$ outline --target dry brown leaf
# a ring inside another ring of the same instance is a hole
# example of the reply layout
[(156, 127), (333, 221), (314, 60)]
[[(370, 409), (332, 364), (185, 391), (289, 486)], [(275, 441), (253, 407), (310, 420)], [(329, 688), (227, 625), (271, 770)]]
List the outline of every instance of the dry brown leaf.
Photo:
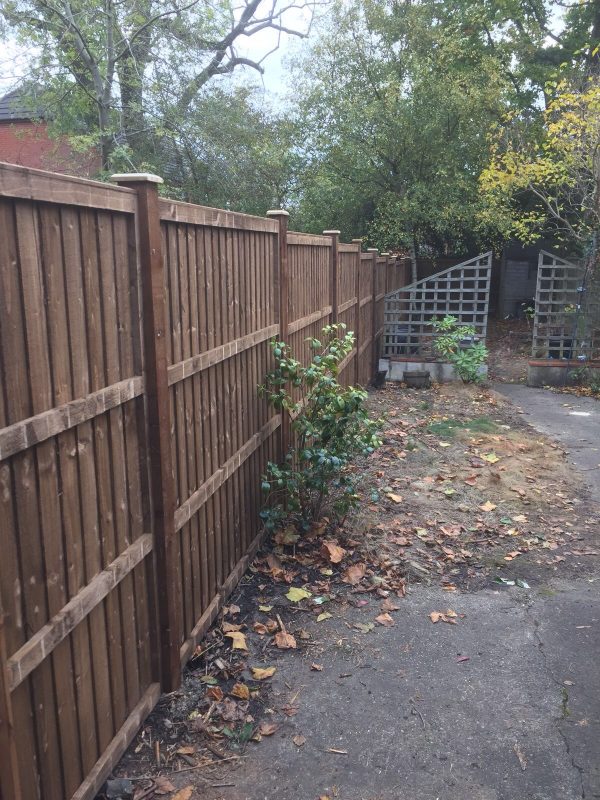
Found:
[(396, 611), (400, 609), (400, 606), (396, 605), (391, 598), (387, 598), (382, 601), (381, 607), (381, 611), (385, 613), (390, 612)]
[(265, 624), (259, 622), (255, 622), (253, 625), (253, 630), (260, 635), (263, 635), (267, 633), (267, 628)]
[(245, 700), (249, 700), (250, 696), (250, 692), (248, 686), (242, 683), (235, 683), (230, 692), (231, 695), (240, 699)]
[(301, 747), (305, 744), (306, 740), (305, 736), (299, 735), (295, 735), (292, 739), (292, 740), (297, 747)]
[(207, 690), (206, 694), (209, 698), (218, 702), (222, 701), (224, 697), (224, 694), (220, 686), (212, 686)]
[(403, 502), (403, 498), (399, 495), (394, 493), (389, 493), (388, 492), (387, 497), (394, 502), (394, 503), (399, 504)]
[(497, 506), (489, 501), (487, 501), (478, 507), (483, 511), (486, 512), (490, 512), (496, 509)]
[(263, 736), (270, 736), (274, 734), (279, 728), (279, 724), (272, 722), (261, 722), (259, 726), (259, 733)]
[(239, 614), (241, 610), (239, 606), (233, 604), (223, 609), (223, 614), (226, 615), (231, 614), (229, 615), (234, 615)]
[(477, 483), (477, 475), (471, 475), (464, 479), (464, 483), (471, 486), (475, 486)]
[(264, 680), (269, 678), (273, 676), (276, 671), (276, 667), (268, 667), (264, 668), (256, 667), (252, 667), (251, 669), (254, 680)]
[(296, 649), (296, 641), (294, 637), (290, 634), (285, 631), (279, 631), (274, 637), (273, 641), (276, 646), (280, 649)]
[(246, 642), (246, 638), (244, 634), (238, 631), (231, 632), (225, 633), (225, 636), (230, 638), (232, 641), (232, 649), (237, 649), (246, 651), (248, 650)]
[(164, 795), (176, 791), (176, 788), (166, 776), (158, 776), (155, 780), (154, 793), (158, 795)]
[(323, 671), (323, 666), (313, 662), (311, 665), (310, 669), (313, 671)]
[(375, 618), (375, 621), (379, 624), (386, 627), (391, 627), (395, 625), (395, 622), (391, 616), (387, 613), (382, 613)]
[(342, 578), (343, 582), (353, 585), (359, 584), (366, 572), (366, 565), (363, 563), (358, 563), (352, 565), (345, 570)]
[(320, 552), (320, 556), (332, 563), (337, 563), (341, 562), (346, 552), (344, 548), (340, 547), (337, 543), (330, 541), (324, 541), (321, 547)]
[(449, 609), (445, 612), (439, 612), (435, 611), (430, 613), (429, 616), (431, 620), (434, 624), (440, 621), (450, 624), (457, 624), (455, 618), (459, 615), (451, 609)]
[(193, 790), (193, 786), (190, 785), (182, 789), (170, 798), (170, 800), (189, 800), (192, 796)]
[(244, 626), (241, 624), (235, 624), (224, 621), (221, 626), (224, 633), (240, 631)]

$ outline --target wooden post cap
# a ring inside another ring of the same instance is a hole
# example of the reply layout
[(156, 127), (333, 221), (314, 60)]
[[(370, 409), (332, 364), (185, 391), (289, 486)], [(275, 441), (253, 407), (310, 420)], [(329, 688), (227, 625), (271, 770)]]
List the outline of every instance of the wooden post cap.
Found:
[(110, 176), (110, 181), (117, 183), (140, 183), (145, 182), (158, 184), (162, 184), (164, 181), (160, 176), (150, 173), (125, 173), (121, 174), (114, 174)]
[(381, 256), (384, 256), (389, 257), (390, 253), (388, 252), (383, 252), (382, 251)]
[(324, 232), (323, 230), (323, 235), (328, 235), (332, 236), (336, 235), (340, 235), (341, 231), (339, 230), (325, 230)]
[(350, 241), (353, 243), (361, 243), (362, 245), (363, 240), (362, 238), (354, 238)]
[(274, 210), (269, 210), (266, 212), (266, 216), (269, 217), (273, 217), (282, 216), (289, 217), (289, 212), (288, 212), (283, 209), (272, 209)]
[(379, 248), (367, 248), (367, 252), (379, 252), (378, 249)]

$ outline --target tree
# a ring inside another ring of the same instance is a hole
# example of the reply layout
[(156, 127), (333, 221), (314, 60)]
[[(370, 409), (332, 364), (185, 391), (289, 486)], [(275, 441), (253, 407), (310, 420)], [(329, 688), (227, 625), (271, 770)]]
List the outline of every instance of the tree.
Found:
[[(298, 116), (303, 120), (309, 169), (303, 183), (304, 195), (301, 209), (304, 219), (321, 218), (350, 202), (362, 210), (370, 210), (367, 232), (371, 242), (383, 249), (409, 248), (415, 264), (417, 250), (424, 249), (435, 254), (472, 249), (474, 242), (474, 221), (479, 202), (477, 178), (489, 155), (486, 134), (492, 122), (499, 120), (515, 91), (496, 54), (483, 42), (475, 49), (470, 28), (464, 31), (464, 20), (456, 19), (436, 0), (389, 5), (383, 0), (337, 6), (333, 22), (299, 67), (306, 76)], [(332, 204), (332, 187), (337, 187), (338, 202)]]
[[(268, 28), (300, 36), (306, 35), (306, 31), (286, 26), (290, 9), (310, 9), (312, 0), (244, 0), (238, 5), (228, 0), (57, 0), (5, 0), (0, 9), (7, 31), (14, 34), (36, 54), (32, 64), (32, 76), (48, 90), (48, 99), (53, 105), (58, 126), (64, 117), (72, 127), (77, 119), (79, 130), (98, 141), (104, 169), (112, 169), (119, 160), (134, 168), (157, 155), (156, 129), (177, 133), (182, 120), (193, 112), (205, 86), (215, 77), (232, 73), (237, 67), (245, 66), (262, 73), (264, 58), (253, 60), (240, 53), (240, 43)], [(70, 113), (62, 115), (66, 105)]]
[(492, 136), (492, 156), (490, 164), (481, 177), (482, 194), (486, 202), (484, 224), (495, 222), (506, 236), (512, 234), (524, 241), (531, 241), (541, 236), (549, 236), (580, 252), (591, 249), (592, 259), (596, 258), (600, 228), (600, 77), (594, 71), (581, 77), (569, 75), (549, 84), (546, 91), (553, 96), (535, 124), (521, 115), (512, 113)]

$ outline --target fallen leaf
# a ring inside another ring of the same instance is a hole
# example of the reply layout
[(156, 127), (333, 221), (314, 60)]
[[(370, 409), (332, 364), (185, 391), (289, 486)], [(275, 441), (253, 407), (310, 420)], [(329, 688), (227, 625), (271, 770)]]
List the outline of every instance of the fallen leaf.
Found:
[(363, 633), (368, 633), (374, 629), (374, 623), (354, 623), (353, 627)]
[(299, 602), (304, 599), (311, 597), (313, 593), (301, 588), (293, 587), (286, 593), (286, 597), (292, 602)]
[(222, 622), (222, 629), (224, 633), (240, 631), (243, 625), (239, 624), (235, 624), (227, 622)]
[(285, 545), (290, 546), (296, 543), (300, 537), (296, 530), (293, 527), (289, 526), (284, 529), (285, 530), (278, 531), (274, 538), (274, 539), (277, 544), (285, 546)]
[[(176, 791), (176, 788), (170, 781), (166, 776), (158, 776), (155, 780), (154, 790), (155, 794), (162, 795), (168, 794), (172, 792)], [(177, 752), (179, 753), (182, 751), (178, 750)]]
[(219, 686), (213, 686), (207, 690), (206, 694), (209, 698), (218, 702), (222, 701), (224, 697), (224, 694), (222, 690)]
[(387, 497), (394, 502), (394, 503), (399, 504), (403, 502), (403, 498), (399, 495), (394, 493), (389, 493), (388, 492)]
[(259, 726), (259, 733), (263, 736), (270, 736), (274, 734), (279, 728), (278, 724), (273, 722), (269, 723), (270, 722), (261, 722)]
[(340, 563), (346, 553), (346, 550), (335, 543), (330, 541), (324, 541), (320, 549), (320, 556), (332, 563)]
[(387, 613), (382, 613), (375, 618), (375, 621), (379, 624), (386, 627), (390, 627), (395, 625), (394, 619)]
[(321, 622), (327, 619), (332, 618), (332, 615), (328, 612), (322, 612), (317, 616), (316, 620), (317, 622)]
[(232, 649), (248, 650), (246, 642), (246, 639), (244, 634), (238, 631), (231, 632), (225, 633), (225, 636), (232, 640)]
[(298, 705), (291, 704), (287, 704), (282, 706), (280, 710), (288, 717), (294, 716), (298, 713), (299, 709)]
[(323, 671), (323, 666), (313, 662), (311, 665), (310, 669), (313, 671)]
[(276, 646), (280, 649), (296, 649), (296, 642), (295, 637), (285, 631), (279, 631), (274, 637), (273, 641)]
[(267, 628), (264, 624), (259, 622), (255, 622), (253, 626), (253, 630), (260, 635), (263, 635), (267, 633)]
[(461, 656), (456, 659), (457, 663), (462, 663), (470, 660), (470, 657), (468, 656)]
[(473, 475), (464, 479), (464, 483), (471, 486), (475, 486), (477, 482), (477, 475)]
[(170, 800), (189, 800), (192, 796), (193, 790), (193, 786), (190, 785), (179, 791), (174, 795), (172, 797)]
[(400, 606), (395, 604), (391, 598), (387, 598), (382, 601), (381, 607), (381, 611), (386, 613), (396, 611), (400, 609)]
[(482, 458), (487, 462), (491, 464), (495, 464), (496, 463), (500, 460), (498, 456), (493, 452), (491, 452), (491, 453), (483, 455)]
[(228, 614), (233, 615), (239, 614), (241, 610), (239, 606), (233, 604), (223, 609), (223, 614), (226, 615)]
[(455, 619), (458, 615), (451, 609), (449, 609), (445, 612), (441, 612), (435, 611), (430, 613), (429, 616), (432, 622), (435, 624), (440, 621), (450, 624), (457, 624)]
[(230, 692), (231, 695), (240, 699), (245, 700), (249, 700), (250, 696), (250, 692), (248, 686), (242, 683), (235, 683)]
[(489, 501), (487, 501), (478, 507), (483, 511), (486, 512), (490, 512), (496, 509), (497, 506)]
[(342, 581), (349, 584), (354, 585), (358, 584), (362, 579), (366, 572), (366, 565), (363, 563), (356, 563), (347, 568), (343, 574)]
[(276, 667), (268, 667), (264, 668), (258, 667), (252, 667), (251, 670), (254, 680), (264, 680), (269, 678), (273, 676), (276, 671)]
[(273, 607), (272, 605), (259, 605), (258, 609), (259, 611), (267, 613), (271, 611)]
[(441, 441), (438, 443), (440, 447), (444, 448), (451, 447), (451, 443), (445, 442), (441, 442)]
[(297, 747), (301, 747), (305, 744), (306, 740), (307, 739), (303, 736), (301, 735), (297, 735), (291, 738), (293, 742)]

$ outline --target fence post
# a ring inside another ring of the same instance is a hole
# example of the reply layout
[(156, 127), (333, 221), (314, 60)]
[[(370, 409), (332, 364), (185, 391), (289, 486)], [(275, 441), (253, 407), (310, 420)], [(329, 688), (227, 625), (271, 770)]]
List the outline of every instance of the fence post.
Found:
[(5, 617), (0, 601), (0, 755), (0, 797), (10, 800), (23, 800), (20, 784), (19, 770), (11, 698), (6, 667), (8, 658), (4, 632), (4, 625)]
[(356, 265), (355, 288), (356, 301), (355, 312), (355, 332), (356, 344), (355, 367), (355, 383), (358, 384), (360, 379), (360, 370), (359, 357), (361, 340), (360, 321), (360, 274), (361, 262), (362, 238), (352, 239), (352, 243), (357, 245), (357, 260)]
[(338, 249), (340, 230), (325, 230), (322, 235), (331, 237), (332, 243), (330, 255), (330, 294), (332, 311), (331, 312), (331, 323), (334, 324), (338, 322), (338, 289), (339, 255)]
[[(289, 328), (289, 281), (288, 258), (288, 245), (287, 240), (289, 217), (289, 213), (282, 209), (267, 210), (267, 217), (276, 219), (278, 223), (278, 240), (276, 276), (277, 284), (275, 288), (276, 300), (278, 305), (279, 325), (279, 338), (288, 344)], [(281, 417), (280, 437), (281, 455), (281, 462), (286, 458), (290, 444), (290, 427), (291, 421), (288, 413), (283, 411)]]
[(377, 264), (377, 260), (379, 252), (377, 248), (368, 248), (367, 252), (371, 253), (372, 257), (372, 303), (371, 326), (371, 380), (375, 375), (375, 354), (376, 344), (375, 340), (376, 326), (376, 289), (377, 283), (376, 278)]
[(158, 638), (160, 653), (160, 680), (163, 691), (170, 692), (179, 687), (181, 680), (180, 648), (182, 635), (180, 625), (181, 583), (179, 579), (177, 543), (174, 521), (175, 503), (175, 490), (172, 463), (170, 406), (167, 366), (166, 294), (158, 196), (158, 184), (163, 182), (159, 176), (141, 173), (112, 175), (111, 181), (136, 190), (138, 200), (138, 216), (137, 221), (143, 326), (144, 373), (148, 439), (148, 451), (153, 524), (154, 560), (159, 631)]

